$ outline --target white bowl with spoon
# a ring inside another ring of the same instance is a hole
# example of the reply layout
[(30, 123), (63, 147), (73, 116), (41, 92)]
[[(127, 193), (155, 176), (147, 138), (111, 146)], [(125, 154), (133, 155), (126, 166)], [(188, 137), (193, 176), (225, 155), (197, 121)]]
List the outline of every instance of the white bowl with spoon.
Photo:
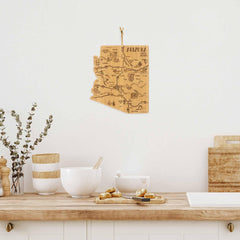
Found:
[(62, 184), (66, 192), (74, 198), (89, 197), (96, 189), (99, 185), (101, 181), (101, 172), (102, 174), (101, 168), (99, 168), (102, 161), (101, 157), (96, 164), (92, 167), (69, 167), (61, 168), (61, 178)]

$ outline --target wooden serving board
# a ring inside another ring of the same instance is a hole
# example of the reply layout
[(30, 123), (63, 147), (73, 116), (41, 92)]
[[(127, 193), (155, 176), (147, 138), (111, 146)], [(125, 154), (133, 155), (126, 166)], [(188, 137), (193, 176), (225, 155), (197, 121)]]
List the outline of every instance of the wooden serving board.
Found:
[(155, 199), (151, 199), (151, 201), (149, 202), (140, 202), (130, 199), (113, 197), (114, 198), (109, 198), (102, 200), (101, 201), (98, 196), (96, 199), (96, 203), (99, 204), (137, 204), (162, 204), (166, 202), (166, 200), (165, 198), (161, 196), (157, 196)]
[(209, 148), (208, 151), (208, 192), (240, 192), (240, 143), (239, 145), (240, 140), (240, 136), (215, 136), (214, 148)]

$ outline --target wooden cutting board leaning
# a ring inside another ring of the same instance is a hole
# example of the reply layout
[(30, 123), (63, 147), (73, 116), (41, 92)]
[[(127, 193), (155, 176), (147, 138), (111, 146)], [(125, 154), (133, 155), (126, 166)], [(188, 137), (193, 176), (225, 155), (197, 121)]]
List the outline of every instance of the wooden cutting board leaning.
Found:
[(240, 192), (240, 136), (216, 136), (214, 140), (214, 148), (209, 148), (208, 151), (208, 192)]

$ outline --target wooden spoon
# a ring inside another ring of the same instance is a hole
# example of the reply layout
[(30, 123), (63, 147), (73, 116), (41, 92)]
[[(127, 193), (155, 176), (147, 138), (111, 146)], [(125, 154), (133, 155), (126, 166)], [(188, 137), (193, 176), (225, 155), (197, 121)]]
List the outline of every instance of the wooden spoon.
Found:
[(103, 157), (100, 157), (93, 167), (93, 169), (98, 169), (100, 166), (103, 160)]

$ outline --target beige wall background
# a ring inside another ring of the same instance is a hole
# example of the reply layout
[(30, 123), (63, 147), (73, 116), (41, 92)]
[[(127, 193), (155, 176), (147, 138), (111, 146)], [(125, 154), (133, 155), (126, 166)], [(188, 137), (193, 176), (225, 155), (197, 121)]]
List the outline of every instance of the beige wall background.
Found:
[[(54, 124), (48, 136), (34, 153), (60, 152), (62, 166), (92, 166), (99, 156), (104, 156), (102, 185), (99, 189), (112, 185), (115, 173), (119, 170), (126, 174), (142, 174), (151, 176), (151, 190), (156, 191), (207, 191), (207, 148), (213, 146), (213, 135), (240, 134), (240, 116), (239, 111), (240, 93), (240, 72), (239, 68), (240, 58), (240, 2), (236, 0), (170, 0), (166, 1), (160, 0), (124, 0), (120, 1), (96, 0), (83, 1), (77, 0), (58, 1), (34, 0), (18, 0), (8, 1), (0, 0), (0, 106), (9, 111), (13, 108), (24, 116), (34, 101), (40, 106), (33, 125), (33, 135), (37, 136), (49, 114), (54, 114)], [(149, 114), (129, 115), (90, 100), (92, 86), (95, 79), (93, 71), (93, 55), (100, 55), (100, 46), (120, 44), (120, 26), (125, 27), (124, 44), (150, 45), (150, 110)], [(31, 162), (25, 166), (25, 191), (32, 191), (31, 172)], [(13, 140), (15, 130), (14, 121), (8, 120), (8, 130)], [(9, 159), (8, 153), (0, 144), (0, 152)]]

